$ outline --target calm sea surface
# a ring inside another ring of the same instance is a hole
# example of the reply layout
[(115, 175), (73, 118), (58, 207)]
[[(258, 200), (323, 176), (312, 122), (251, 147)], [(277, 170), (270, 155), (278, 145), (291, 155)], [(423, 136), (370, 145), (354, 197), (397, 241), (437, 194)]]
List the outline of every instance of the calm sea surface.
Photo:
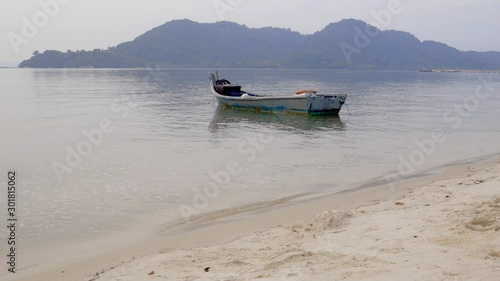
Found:
[[(7, 170), (16, 170), (18, 175), (19, 238), (24, 256), (79, 241), (83, 242), (124, 232), (153, 233), (164, 224), (189, 214), (197, 214), (309, 192), (336, 192), (381, 180), (386, 175), (417, 173), (454, 162), (500, 153), (500, 75), (472, 73), (430, 73), (382, 71), (254, 70), (222, 70), (220, 76), (239, 84), (248, 91), (264, 94), (287, 95), (303, 88), (314, 89), (322, 93), (346, 93), (350, 115), (345, 106), (338, 117), (316, 117), (264, 114), (217, 109), (208, 87), (207, 70), (44, 70), (0, 69), (0, 169), (1, 173), (0, 218), (4, 223), (6, 215)], [(2, 229), (2, 242), (7, 233)]]

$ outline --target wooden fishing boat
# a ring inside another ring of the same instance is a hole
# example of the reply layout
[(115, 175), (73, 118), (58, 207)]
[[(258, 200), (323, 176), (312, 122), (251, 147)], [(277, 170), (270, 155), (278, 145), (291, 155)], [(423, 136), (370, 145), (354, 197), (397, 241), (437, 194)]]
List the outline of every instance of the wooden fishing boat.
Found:
[(252, 110), (257, 112), (264, 111), (279, 111), (309, 114), (338, 114), (346, 100), (346, 94), (326, 94), (318, 93), (313, 90), (301, 90), (288, 96), (271, 96), (259, 95), (242, 90), (240, 85), (233, 84), (227, 80), (223, 79), (219, 79), (217, 72), (210, 74), (209, 78), (211, 91), (217, 100), (220, 106), (230, 108), (246, 110)]

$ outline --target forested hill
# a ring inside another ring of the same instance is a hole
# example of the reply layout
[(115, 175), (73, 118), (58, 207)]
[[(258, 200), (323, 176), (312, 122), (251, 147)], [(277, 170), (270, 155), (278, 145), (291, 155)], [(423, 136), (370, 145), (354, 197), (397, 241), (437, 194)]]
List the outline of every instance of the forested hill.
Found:
[(108, 68), (161, 67), (246, 68), (325, 68), (389, 69), (414, 70), (420, 68), (500, 69), (500, 52), (464, 52), (439, 42), (421, 41), (410, 33), (399, 31), (382, 31), (361, 21), (350, 19), (330, 24), (322, 30), (311, 35), (305, 35), (286, 29), (268, 27), (255, 29), (229, 22), (222, 22), (206, 24), (185, 20), (174, 20), (151, 30), (133, 40), (105, 50), (81, 51), (71, 51), (63, 52), (51, 50), (42, 53), (34, 52), (33, 57), (22, 62), (18, 67), (45, 68), (79, 68), (83, 67)]

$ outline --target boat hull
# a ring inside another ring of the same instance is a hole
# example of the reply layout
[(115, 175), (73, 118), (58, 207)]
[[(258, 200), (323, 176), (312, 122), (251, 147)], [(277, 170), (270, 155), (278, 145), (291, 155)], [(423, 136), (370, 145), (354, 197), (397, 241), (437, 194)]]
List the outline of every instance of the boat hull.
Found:
[(221, 95), (213, 90), (212, 91), (220, 106), (223, 107), (244, 110), (250, 110), (258, 112), (264, 111), (265, 112), (284, 112), (308, 114), (338, 114), (344, 104), (346, 97), (345, 95), (336, 95), (332, 96), (318, 95), (307, 95), (284, 97), (230, 97)]

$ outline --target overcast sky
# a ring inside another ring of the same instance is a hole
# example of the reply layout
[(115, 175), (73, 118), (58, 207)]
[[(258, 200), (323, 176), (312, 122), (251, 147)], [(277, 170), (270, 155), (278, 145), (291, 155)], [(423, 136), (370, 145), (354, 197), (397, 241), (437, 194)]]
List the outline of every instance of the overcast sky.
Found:
[[(328, 0), (180, 0), (176, 1), (164, 0), (1, 0), (4, 5), (0, 11), (1, 24), (0, 29), (0, 65), (16, 65), (21, 61), (30, 57), (34, 50), (44, 51), (48, 49), (67, 50), (105, 48), (129, 41), (152, 28), (171, 20), (185, 18), (201, 22), (232, 21), (252, 27), (274, 26), (287, 28), (308, 34), (321, 30), (329, 23), (339, 21), (346, 18), (354, 18), (376, 23), (377, 19), (373, 14), (387, 9), (389, 3), (395, 1), (400, 3), (401, 13), (393, 13), (385, 29), (394, 29), (408, 31), (422, 40), (431, 40), (440, 41), (462, 50), (491, 50), (500, 51), (500, 0)], [(38, 30), (34, 32), (28, 27), (32, 23)], [(51, 3), (45, 10), (40, 3)]]

